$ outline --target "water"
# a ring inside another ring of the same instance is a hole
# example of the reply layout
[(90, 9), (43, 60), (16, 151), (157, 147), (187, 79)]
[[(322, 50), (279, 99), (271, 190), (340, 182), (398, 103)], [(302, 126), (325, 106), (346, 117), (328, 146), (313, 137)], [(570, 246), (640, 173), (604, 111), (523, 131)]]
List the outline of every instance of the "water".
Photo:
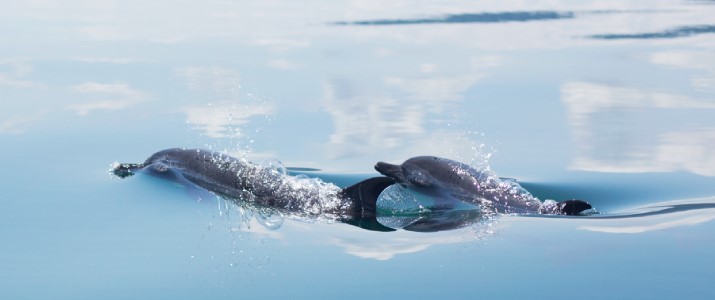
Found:
[[(438, 2), (363, 1), (255, 2), (200, 1), (164, 2), (5, 1), (0, 16), (0, 104), (1, 187), (0, 192), (0, 289), (3, 299), (262, 298), (546, 298), (712, 298), (714, 232), (715, 177), (715, 42), (713, 1), (454, 1)], [(397, 163), (415, 155), (437, 155), (488, 167), (500, 176), (514, 178), (539, 199), (585, 198), (605, 214), (586, 218), (504, 216), (455, 230), (427, 233), (404, 231), (381, 233), (337, 223), (262, 217), (207, 194), (188, 194), (182, 186), (145, 175), (119, 180), (107, 174), (112, 162), (139, 162), (158, 150), (177, 146), (210, 148), (270, 164), (274, 159), (341, 186), (376, 174), (371, 167), (378, 161)]]

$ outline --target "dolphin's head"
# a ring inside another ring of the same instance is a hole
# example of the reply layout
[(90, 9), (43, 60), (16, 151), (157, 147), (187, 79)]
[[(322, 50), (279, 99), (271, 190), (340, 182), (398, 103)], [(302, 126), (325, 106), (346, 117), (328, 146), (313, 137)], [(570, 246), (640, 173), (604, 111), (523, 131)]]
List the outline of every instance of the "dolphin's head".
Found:
[(392, 178), (398, 183), (409, 186), (424, 187), (429, 187), (435, 184), (435, 175), (438, 175), (443, 172), (444, 166), (440, 161), (444, 159), (431, 156), (420, 156), (411, 158), (400, 165), (396, 165), (383, 162), (378, 162), (375, 167), (377, 171), (386, 176)]
[(380, 173), (395, 180), (397, 183), (404, 184), (408, 183), (404, 175), (404, 172), (401, 165), (396, 165), (384, 162), (378, 162), (374, 168)]

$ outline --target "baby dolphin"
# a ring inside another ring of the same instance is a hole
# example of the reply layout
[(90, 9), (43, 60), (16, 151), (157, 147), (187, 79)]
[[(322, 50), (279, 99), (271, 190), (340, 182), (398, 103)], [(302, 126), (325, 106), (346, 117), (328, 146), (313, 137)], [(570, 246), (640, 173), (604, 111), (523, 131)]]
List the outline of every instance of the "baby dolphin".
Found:
[(480, 206), (486, 211), (507, 214), (554, 214), (577, 215), (593, 207), (588, 203), (581, 200), (570, 200), (559, 202), (548, 201), (543, 203), (529, 193), (516, 183), (501, 180), (492, 173), (479, 171), (466, 164), (449, 159), (431, 156), (421, 156), (408, 159), (400, 165), (379, 162), (375, 165), (375, 169), (382, 174), (393, 179), (398, 183), (417, 192), (428, 196), (435, 200), (435, 209), (450, 209), (460, 201)]

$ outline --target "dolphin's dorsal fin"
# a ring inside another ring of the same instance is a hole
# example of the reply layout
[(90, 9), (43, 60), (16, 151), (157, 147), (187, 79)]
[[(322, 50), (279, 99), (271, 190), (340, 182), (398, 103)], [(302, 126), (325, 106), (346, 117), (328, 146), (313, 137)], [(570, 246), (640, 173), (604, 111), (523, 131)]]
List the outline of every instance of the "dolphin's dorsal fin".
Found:
[(343, 220), (343, 222), (366, 229), (376, 231), (395, 231), (395, 229), (385, 226), (379, 223), (376, 218), (376, 213), (377, 207), (376, 203), (379, 196), (382, 191), (389, 186), (395, 183), (394, 179), (387, 177), (374, 177), (362, 181), (344, 189), (342, 192), (343, 199), (352, 201), (353, 207), (351, 213), (352, 216)]

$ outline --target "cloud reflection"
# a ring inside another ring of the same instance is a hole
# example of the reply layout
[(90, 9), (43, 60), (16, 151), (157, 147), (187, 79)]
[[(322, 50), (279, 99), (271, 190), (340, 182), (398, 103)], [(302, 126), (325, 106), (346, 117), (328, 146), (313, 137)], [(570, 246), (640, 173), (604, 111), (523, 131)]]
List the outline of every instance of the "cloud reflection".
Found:
[(635, 121), (641, 115), (655, 114), (659, 111), (715, 109), (715, 102), (660, 92), (648, 92), (637, 89), (579, 82), (571, 82), (562, 86), (562, 101), (566, 106), (573, 139), (578, 151), (569, 168), (580, 170), (604, 172), (667, 172), (683, 170), (702, 175), (715, 176), (715, 127), (691, 125), (683, 129), (664, 128), (659, 130), (656, 123), (648, 128), (640, 128), (641, 124)]
[(126, 108), (148, 99), (148, 95), (143, 92), (134, 89), (124, 83), (113, 83), (107, 84), (90, 81), (72, 87), (73, 91), (83, 94), (88, 94), (93, 97), (97, 97), (100, 99), (89, 102), (70, 105), (65, 108), (76, 111), (78, 115), (82, 116), (90, 113), (95, 110), (117, 110)]
[(0, 134), (10, 134), (15, 135), (24, 133), (26, 130), (24, 127), (26, 124), (35, 122), (42, 119), (46, 115), (50, 112), (47, 110), (43, 110), (39, 112), (31, 115), (25, 116), (21, 116), (13, 117), (4, 121), (0, 121)]
[[(373, 238), (367, 238), (361, 239), (360, 237), (342, 238), (330, 238), (329, 243), (335, 245), (344, 249), (345, 253), (361, 258), (379, 260), (389, 260), (399, 255), (415, 253), (423, 251), (433, 246), (463, 243), (488, 236), (492, 232), (485, 229), (474, 228), (478, 231), (463, 230), (458, 232), (452, 231), (447, 233), (439, 234), (412, 233), (402, 232), (390, 233), (391, 236), (400, 235), (395, 237), (377, 240)], [(487, 224), (479, 225), (480, 226), (487, 227)]]
[[(430, 109), (435, 109), (439, 110), (442, 108), (439, 103), (444, 102), (452, 102), (460, 99), (465, 91), (486, 75), (483, 74), (468, 74), (466, 75), (449, 77), (445, 76), (439, 77), (439, 76), (424, 78), (385, 77), (384, 82), (389, 86), (397, 87), (407, 93), (410, 100), (422, 102), (426, 104), (436, 104), (436, 107), (430, 107)], [(432, 70), (437, 67), (431, 66)]]
[(289, 70), (296, 69), (302, 67), (302, 65), (301, 64), (282, 59), (273, 59), (268, 61), (268, 66), (275, 69), (284, 70)]
[(297, 49), (306, 48), (311, 47), (311, 41), (302, 39), (280, 38), (259, 38), (249, 43), (257, 46), (261, 46), (266, 47), (270, 50), (274, 52), (285, 52)]
[(328, 144), (328, 152), (331, 157), (337, 158), (363, 154), (376, 149), (393, 148), (404, 143), (404, 138), (424, 132), (422, 125), (424, 113), (418, 106), (403, 106), (398, 100), (388, 97), (367, 97), (356, 95), (350, 81), (342, 80), (334, 80), (325, 84), (324, 95), (324, 102), (325, 110), (332, 115), (335, 129), (331, 135)]
[(715, 87), (715, 54), (711, 51), (680, 51), (672, 50), (670, 51), (664, 51), (653, 53), (650, 57), (650, 62), (656, 64), (679, 68), (699, 70), (704, 71), (706, 74), (693, 74), (691, 81), (693, 86), (700, 89), (706, 89)]
[(181, 109), (187, 116), (187, 122), (201, 131), (208, 137), (213, 138), (225, 138), (242, 137), (241, 126), (248, 124), (251, 118), (255, 116), (263, 116), (273, 113), (273, 107), (266, 105), (247, 105), (225, 104), (205, 106), (189, 106)]
[[(230, 138), (245, 137), (245, 132), (241, 130), (255, 117), (274, 114), (274, 106), (265, 102), (250, 103), (254, 100), (251, 96), (238, 93), (241, 88), (239, 74), (236, 70), (220, 67), (212, 67), (194, 66), (190, 67), (175, 68), (174, 74), (183, 80), (189, 89), (210, 92), (217, 102), (216, 104), (188, 106), (181, 107), (180, 111), (186, 114), (186, 121), (200, 131), (206, 136), (212, 138)], [(242, 100), (246, 95), (248, 101)]]
[(207, 90), (217, 92), (231, 92), (240, 88), (239, 81), (239, 75), (237, 71), (231, 69), (220, 67), (183, 67), (174, 69), (174, 75), (182, 79), (190, 89), (199, 90)]
[[(333, 79), (324, 84), (324, 107), (332, 117), (335, 128), (327, 145), (329, 156), (333, 158), (344, 158), (381, 152), (381, 159), (390, 160), (384, 155), (391, 153), (397, 158), (428, 153), (453, 157), (455, 153), (463, 154), (470, 151), (471, 143), (465, 143), (465, 137), (442, 129), (431, 128), (438, 124), (454, 123), (458, 105), (466, 92), (487, 75), (486, 69), (500, 65), (504, 59), (498, 55), (469, 56), (461, 71), (455, 74), (453, 68), (443, 70), (439, 62), (424, 62), (416, 65), (417, 72), (411, 72), (407, 74), (375, 76), (381, 79), (382, 89), (392, 92), (378, 94), (358, 87), (355, 81), (344, 79)], [(454, 145), (450, 147), (439, 146), (444, 144)]]
[(381, 244), (377, 243), (350, 241), (335, 238), (330, 240), (330, 243), (340, 247), (344, 248), (346, 253), (358, 257), (379, 260), (388, 260), (399, 254), (405, 254), (418, 252), (426, 249), (431, 246), (432, 243), (425, 241), (421, 243), (415, 241), (405, 240), (399, 240), (388, 243)]
[(86, 63), (90, 63), (95, 64), (93, 63), (102, 64), (102, 63), (109, 64), (115, 64), (124, 65), (133, 63), (142, 62), (140, 60), (128, 57), (118, 57), (114, 58), (108, 57), (92, 57), (89, 56), (85, 57), (75, 57), (70, 60), (75, 61)]
[[(25, 77), (32, 73), (33, 68), (28, 62), (17, 60), (11, 60), (7, 61), (0, 61), (0, 87), (13, 88), (34, 89), (43, 88), (46, 86), (41, 83), (25, 79)], [(2, 71), (6, 65), (10, 69), (6, 71)]]

